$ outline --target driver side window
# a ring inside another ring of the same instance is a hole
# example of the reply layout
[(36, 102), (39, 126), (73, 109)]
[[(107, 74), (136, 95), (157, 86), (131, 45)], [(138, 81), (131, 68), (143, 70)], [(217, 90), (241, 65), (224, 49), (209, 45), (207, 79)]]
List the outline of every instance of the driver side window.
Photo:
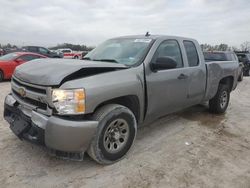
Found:
[(179, 68), (183, 67), (183, 62), (180, 47), (177, 41), (175, 40), (167, 40), (163, 42), (162, 42), (156, 51), (153, 60), (153, 62), (155, 62), (157, 58), (162, 57), (167, 57), (171, 58), (176, 61), (177, 65), (176, 69), (177, 68)]

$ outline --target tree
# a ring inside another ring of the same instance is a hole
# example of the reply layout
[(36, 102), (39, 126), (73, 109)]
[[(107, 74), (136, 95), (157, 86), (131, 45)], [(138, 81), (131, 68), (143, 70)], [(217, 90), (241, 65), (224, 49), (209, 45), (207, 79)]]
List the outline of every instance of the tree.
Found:
[(81, 45), (77, 44), (78, 45), (68, 43), (64, 43), (62, 44), (58, 44), (57, 46), (51, 47), (50, 48), (51, 50), (55, 50), (63, 48), (69, 48), (75, 51), (89, 51), (93, 49), (93, 47), (89, 47), (85, 45)]
[(201, 47), (203, 51), (232, 51), (233, 49), (233, 47), (231, 47), (227, 44), (221, 43), (222, 44), (215, 45), (205, 44), (201, 44)]
[(250, 51), (250, 42), (248, 41), (246, 41), (239, 46), (241, 46), (241, 50), (244, 51)]

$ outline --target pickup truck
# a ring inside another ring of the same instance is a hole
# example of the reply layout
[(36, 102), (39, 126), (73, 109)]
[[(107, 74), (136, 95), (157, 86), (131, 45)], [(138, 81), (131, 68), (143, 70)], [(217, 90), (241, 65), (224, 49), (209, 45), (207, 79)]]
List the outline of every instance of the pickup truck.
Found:
[(82, 159), (86, 151), (99, 164), (111, 164), (123, 158), (128, 152), (133, 144), (136, 137), (138, 127), (150, 123), (163, 116), (203, 102), (209, 101), (209, 108), (212, 113), (223, 114), (229, 105), (230, 93), (237, 87), (238, 67), (237, 62), (205, 62), (203, 53), (197, 41), (189, 38), (159, 35), (137, 35), (116, 38), (108, 40), (87, 54), (83, 60), (55, 59), (46, 59), (34, 60), (18, 67), (15, 72), (11, 82), (11, 93), (5, 98), (4, 117), (10, 125), (10, 129), (20, 138), (39, 144), (44, 145), (56, 156), (78, 160)]
[(82, 57), (82, 52), (75, 52), (69, 48), (64, 48), (66, 49), (58, 49), (57, 51), (61, 53), (63, 53), (63, 58), (72, 59), (81, 59)]
[(243, 80), (244, 72), (244, 65), (243, 63), (239, 61), (237, 56), (234, 52), (230, 51), (205, 51), (204, 54), (205, 61), (234, 61), (238, 63), (239, 64), (238, 71), (238, 81), (242, 81)]

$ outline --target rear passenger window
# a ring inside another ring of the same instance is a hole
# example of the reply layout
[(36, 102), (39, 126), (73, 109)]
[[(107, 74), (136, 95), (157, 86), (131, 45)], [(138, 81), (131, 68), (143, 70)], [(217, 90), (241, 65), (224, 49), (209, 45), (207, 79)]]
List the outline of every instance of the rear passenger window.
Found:
[(184, 41), (184, 43), (183, 41), (186, 52), (188, 60), (188, 63), (190, 67), (198, 66), (199, 64), (199, 59), (198, 55), (197, 50), (194, 43), (191, 41)]

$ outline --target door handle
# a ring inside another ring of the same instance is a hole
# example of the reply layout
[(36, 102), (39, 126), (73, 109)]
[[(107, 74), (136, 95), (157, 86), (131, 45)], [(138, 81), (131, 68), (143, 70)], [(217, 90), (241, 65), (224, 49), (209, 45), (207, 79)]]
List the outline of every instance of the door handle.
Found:
[(183, 79), (187, 79), (188, 77), (188, 76), (184, 74), (180, 74), (178, 77), (179, 80)]

